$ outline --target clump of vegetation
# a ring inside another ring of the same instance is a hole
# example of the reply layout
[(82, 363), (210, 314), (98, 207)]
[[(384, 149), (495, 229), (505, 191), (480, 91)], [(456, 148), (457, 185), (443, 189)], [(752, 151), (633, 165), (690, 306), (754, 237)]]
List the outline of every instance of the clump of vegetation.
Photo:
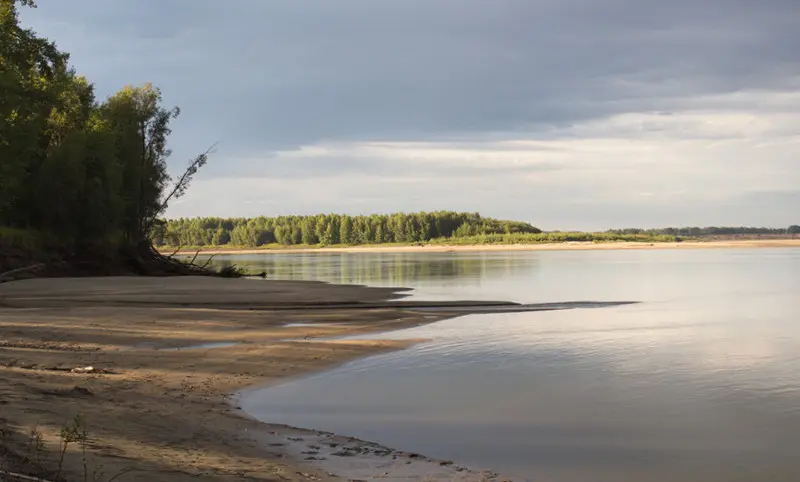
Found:
[(64, 480), (67, 460), (71, 449), (76, 448), (81, 469), (72, 472), (70, 480), (81, 480), (85, 482), (112, 482), (133, 471), (133, 469), (122, 470), (109, 477), (105, 475), (102, 465), (92, 463), (89, 456), (89, 435), (85, 420), (81, 414), (77, 414), (63, 425), (59, 432), (58, 452), (54, 455), (48, 449), (43, 432), (36, 426), (29, 432), (24, 454), (13, 453), (8, 449), (10, 434), (8, 430), (0, 428), (0, 480), (10, 480), (44, 482), (56, 482)]
[[(0, 160), (0, 244), (25, 250), (18, 257), (35, 256), (37, 249), (55, 253), (69, 263), (88, 262), (98, 251), (109, 254), (110, 259), (99, 259), (99, 266), (117, 265), (121, 268), (150, 274), (177, 273), (186, 267), (165, 260), (151, 246), (149, 235), (168, 203), (184, 193), (198, 169), (207, 162), (209, 150), (191, 159), (185, 173), (173, 183), (167, 172), (166, 162), (170, 155), (167, 145), (171, 122), (179, 115), (179, 109), (163, 107), (161, 91), (149, 84), (138, 87), (128, 86), (101, 102), (96, 99), (92, 84), (69, 66), (69, 54), (59, 50), (53, 42), (19, 26), (17, 5), (36, 7), (32, 0), (0, 0)], [(18, 268), (7, 261), (0, 260), (0, 270)]]
[(153, 241), (158, 246), (233, 246), (256, 247), (270, 244), (320, 246), (401, 243), (424, 243), (436, 238), (496, 234), (541, 233), (539, 229), (525, 222), (502, 220), (483, 217), (477, 213), (439, 211), (431, 212), (380, 214), (364, 216), (354, 216), (334, 214), (321, 214), (317, 215), (245, 218), (202, 218), (166, 220), (158, 223), (153, 231)]
[(66, 462), (73, 448), (77, 448), (77, 454), (71, 456), (78, 458), (81, 469), (71, 471), (70, 480), (83, 480), (83, 482), (112, 482), (133, 470), (123, 470), (110, 477), (106, 477), (103, 471), (103, 466), (92, 463), (88, 454), (89, 435), (83, 415), (78, 414), (62, 426), (59, 432), (58, 448), (55, 455), (48, 449), (44, 434), (38, 427), (31, 428), (24, 445), (24, 452), (20, 453), (13, 452), (9, 446), (13, 444), (11, 431), (0, 427), (0, 480), (51, 482), (64, 481), (66, 476)]
[(792, 226), (787, 229), (743, 227), (693, 227), (650, 229), (617, 229), (600, 232), (568, 232), (558, 231), (544, 232), (528, 223), (486, 218), (477, 213), (439, 211), (435, 212), (380, 214), (364, 216), (325, 214), (318, 215), (244, 218), (184, 218), (159, 221), (153, 230), (154, 244), (164, 249), (168, 247), (281, 247), (285, 246), (312, 247), (347, 245), (396, 244), (410, 245), (441, 244), (467, 245), (472, 244), (529, 244), (575, 242), (677, 242), (687, 239), (712, 238), (716, 236), (785, 236), (800, 233), (800, 227)]

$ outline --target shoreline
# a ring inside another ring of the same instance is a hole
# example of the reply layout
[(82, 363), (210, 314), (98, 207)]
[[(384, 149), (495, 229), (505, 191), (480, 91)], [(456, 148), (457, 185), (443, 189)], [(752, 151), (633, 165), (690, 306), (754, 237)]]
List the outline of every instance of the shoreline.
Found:
[[(229, 403), (239, 411), (239, 415), (260, 426), (255, 438), (265, 446), (280, 447), (286, 455), (305, 465), (342, 480), (397, 482), (412, 480), (474, 482), (512, 482), (511, 478), (504, 477), (495, 471), (456, 463), (450, 460), (433, 458), (420, 453), (396, 449), (371, 440), (366, 440), (345, 434), (329, 432), (308, 427), (301, 427), (265, 421), (241, 406), (244, 398), (281, 385), (326, 373), (354, 361), (406, 349), (427, 340), (398, 340), (401, 344), (382, 352), (365, 354), (339, 363), (273, 383), (251, 385), (233, 392)], [(406, 326), (389, 330), (398, 331), (413, 327)], [(430, 322), (442, 321), (438, 319)]]
[[(669, 249), (673, 250), (688, 249), (773, 248), (790, 247), (800, 247), (800, 238), (794, 239), (780, 239), (717, 240), (709, 241), (657, 242), (609, 242), (605, 243), (581, 242), (526, 244), (447, 245), (443, 244), (413, 245), (379, 245), (336, 247), (306, 247), (294, 248), (288, 247), (272, 248), (200, 248), (200, 254), (206, 255), (245, 254), (340, 253), (414, 253), (429, 252), (434, 253), (457, 252), (488, 252), (545, 251), (598, 250), (656, 250)], [(183, 249), (176, 252), (175, 255), (194, 255), (198, 249)], [(172, 254), (171, 250), (161, 250), (162, 254)]]
[[(255, 422), (272, 427), (282, 427), (281, 431), (270, 430), (260, 436), (264, 443), (271, 446), (280, 445), (292, 456), (328, 473), (333, 473), (348, 480), (374, 480), (403, 482), (407, 480), (450, 481), (473, 482), (526, 481), (530, 479), (512, 478), (502, 475), (499, 469), (472, 466), (405, 450), (397, 449), (373, 440), (365, 440), (345, 434), (328, 432), (310, 427), (301, 427), (270, 422), (260, 419), (251, 409), (245, 408), (247, 397), (256, 397), (262, 392), (272, 389), (282, 384), (295, 382), (334, 370), (354, 361), (406, 349), (431, 340), (425, 339), (404, 338), (391, 340), (396, 343), (390, 350), (368, 354), (310, 372), (301, 374), (275, 382), (253, 385), (237, 390), (232, 394), (231, 403), (240, 408), (242, 415)], [(475, 311), (463, 311), (464, 306), (458, 303), (453, 305), (453, 310), (440, 317), (425, 315), (423, 320), (409, 326), (389, 327), (372, 333), (382, 335), (465, 315), (479, 313), (499, 313), (511, 311), (549, 311), (567, 309), (596, 308), (634, 304), (639, 302), (565, 302), (510, 305), (491, 303), (484, 306), (475, 305)], [(388, 342), (383, 339), (360, 340), (350, 338), (367, 333), (345, 333), (340, 337), (323, 339), (327, 342), (356, 342), (365, 341)], [(297, 343), (307, 343), (303, 339)]]
[[(280, 479), (293, 481), (367, 479), (380, 468), (381, 480), (459, 480), (465, 482), (499, 480), (494, 473), (464, 467), (345, 436), (259, 421), (237, 407), (233, 394), (274, 385), (335, 368), (352, 360), (406, 348), (419, 340), (347, 340), (326, 338), (393, 331), (466, 314), (468, 310), (430, 312), (379, 304), (404, 295), (400, 290), (297, 281), (224, 280), (216, 278), (118, 278), (39, 279), (7, 283), (0, 286), (0, 377), (1, 427), (9, 436), (0, 442), (0, 449), (27, 447), (25, 433), (40, 429), (49, 452), (58, 445), (58, 432), (68, 418), (81, 413), (87, 423), (91, 441), (88, 451), (91, 466), (101, 466), (107, 474), (133, 469), (126, 481), (230, 480), (231, 475), (246, 480)], [(253, 306), (253, 299), (295, 303), (366, 302), (379, 306), (363, 309), (328, 309), (318, 304), (306, 310), (278, 310)], [(65, 464), (66, 473), (81, 478), (80, 454), (70, 449)], [(71, 368), (92, 366), (91, 372), (72, 373)]]

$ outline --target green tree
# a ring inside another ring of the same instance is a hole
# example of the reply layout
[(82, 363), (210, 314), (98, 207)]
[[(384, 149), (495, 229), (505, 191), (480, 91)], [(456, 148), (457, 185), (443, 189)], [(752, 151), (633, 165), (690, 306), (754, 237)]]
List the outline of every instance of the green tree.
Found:
[(342, 215), (340, 223), (340, 228), (339, 232), (340, 242), (343, 244), (353, 244), (353, 221), (351, 217), (347, 215)]
[[(0, 0), (0, 160), (0, 223), (38, 228), (45, 220), (40, 219), (42, 201), (35, 196), (44, 186), (40, 181), (43, 169), (47, 169), (47, 175), (57, 175), (62, 168), (47, 162), (52, 149), (58, 147), (70, 133), (83, 127), (92, 107), (93, 97), (91, 86), (83, 79), (76, 76), (68, 66), (68, 54), (58, 50), (53, 42), (36, 36), (34, 32), (20, 27), (15, 0)], [(70, 174), (77, 169), (74, 162), (72, 166), (65, 166), (63, 172)], [(35, 7), (34, 2), (22, 0), (21, 5)], [(64, 181), (77, 182), (73, 177)], [(73, 148), (79, 141), (72, 141)]]
[(301, 223), (301, 236), (303, 244), (313, 245), (319, 243), (319, 239), (317, 233), (317, 221), (315, 217), (310, 216), (304, 218)]
[(179, 115), (179, 108), (165, 109), (161, 104), (162, 95), (160, 90), (148, 83), (141, 87), (128, 86), (114, 95), (101, 107), (102, 117), (113, 134), (118, 148), (117, 157), (122, 162), (123, 176), (123, 189), (127, 196), (123, 224), (123, 233), (129, 241), (135, 242), (145, 238), (151, 223), (166, 208), (162, 204), (162, 197), (170, 180), (167, 170), (166, 162), (171, 153), (167, 146), (167, 138), (171, 131), (169, 125), (171, 120)]
[(285, 245), (289, 245), (292, 244), (291, 239), (291, 231), (289, 227), (283, 225), (279, 225), (274, 227), (274, 233), (277, 243)]
[(219, 246), (223, 245), (228, 244), (230, 240), (230, 236), (229, 232), (225, 230), (221, 225), (214, 233), (212, 240), (212, 245)]

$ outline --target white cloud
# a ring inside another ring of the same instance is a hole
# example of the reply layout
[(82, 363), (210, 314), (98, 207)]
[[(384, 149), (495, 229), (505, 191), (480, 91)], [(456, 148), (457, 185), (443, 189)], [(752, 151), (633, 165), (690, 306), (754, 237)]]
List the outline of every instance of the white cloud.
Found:
[[(783, 110), (689, 110), (665, 114), (644, 112), (621, 114), (550, 132), (547, 139), (521, 139), (425, 142), (331, 142), (272, 153), (260, 180), (226, 179), (228, 214), (241, 210), (238, 206), (262, 198), (261, 210), (249, 210), (250, 214), (327, 211), (369, 212), (402, 209), (431, 209), (460, 207), (494, 213), (514, 212), (533, 223), (553, 223), (564, 209), (560, 204), (594, 205), (590, 210), (603, 213), (603, 221), (566, 217), (557, 225), (572, 228), (602, 228), (625, 222), (619, 205), (636, 204), (628, 209), (653, 213), (652, 225), (676, 221), (663, 213), (671, 211), (685, 215), (683, 224), (709, 224), (736, 220), (728, 214), (716, 218), (714, 210), (741, 203), (743, 196), (795, 191), (800, 174), (795, 155), (800, 138), (800, 97), (792, 93), (751, 96), (751, 103), (777, 106), (775, 96), (782, 100)], [(771, 221), (779, 225), (793, 223), (789, 207), (777, 203), (763, 219), (739, 219), (740, 223), (763, 224)], [(205, 198), (218, 199), (217, 194), (193, 194), (186, 206), (175, 206), (171, 214), (206, 212), (214, 208), (196, 206)], [(724, 99), (698, 99), (698, 105), (711, 102), (725, 104)], [(284, 180), (281, 173), (294, 168), (301, 170)], [(742, 99), (745, 94), (734, 94), (735, 99)], [(298, 199), (293, 205), (283, 200)]]
[[(751, 97), (752, 102), (775, 106), (775, 96), (783, 101), (784, 111), (732, 110), (688, 110), (668, 114), (643, 112), (620, 114), (605, 119), (589, 121), (549, 133), (549, 139), (523, 139), (423, 142), (342, 142), (324, 143), (271, 153), (262, 175), (279, 177), (293, 169), (306, 169), (299, 177), (324, 179), (328, 182), (346, 182), (359, 172), (384, 180), (398, 179), (447, 182), (440, 176), (447, 175), (479, 183), (484, 181), (500, 188), (511, 180), (524, 183), (532, 189), (583, 189), (590, 200), (623, 201), (643, 197), (636, 193), (646, 192), (653, 203), (687, 196), (692, 200), (723, 198), (751, 191), (779, 191), (795, 189), (800, 169), (795, 161), (795, 151), (800, 138), (800, 97), (792, 93)], [(486, 203), (502, 203), (502, 199), (491, 199)], [(708, 102), (699, 98), (698, 105)]]

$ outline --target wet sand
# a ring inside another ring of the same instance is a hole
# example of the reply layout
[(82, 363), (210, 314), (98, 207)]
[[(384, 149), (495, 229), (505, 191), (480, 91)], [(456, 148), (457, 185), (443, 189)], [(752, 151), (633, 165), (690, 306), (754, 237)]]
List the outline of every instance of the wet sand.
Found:
[[(504, 480), (497, 475), (330, 434), (256, 422), (240, 411), (233, 394), (248, 387), (261, 386), (332, 367), (356, 358), (402, 348), (415, 341), (317, 340), (322, 338), (399, 329), (450, 317), (457, 313), (421, 311), (392, 301), (400, 296), (396, 290), (307, 282), (232, 280), (209, 278), (116, 278), (40, 279), (0, 284), (0, 471), (4, 458), (44, 458), (44, 465), (55, 469), (60, 428), (80, 413), (88, 431), (86, 469), (79, 448), (69, 449), (64, 462), (66, 475), (78, 481), (98, 470), (104, 474), (98, 482), (125, 471), (120, 481), (345, 480)], [(31, 448), (31, 431), (41, 433), (45, 447), (39, 450)]]
[[(763, 239), (741, 240), (668, 242), (649, 243), (639, 242), (609, 242), (605, 243), (583, 242), (550, 243), (536, 244), (497, 244), (475, 245), (448, 245), (440, 244), (418, 245), (378, 245), (323, 248), (280, 248), (268, 247), (252, 249), (244, 248), (203, 248), (201, 252), (208, 255), (217, 254), (233, 254), (292, 253), (312, 252), (317, 253), (357, 253), (364, 252), (387, 253), (412, 253), (429, 252), (433, 253), (450, 252), (489, 252), (534, 251), (583, 250), (618, 250), (641, 249), (710, 249), (757, 248), (800, 247), (800, 238), (795, 239)], [(176, 254), (193, 255), (198, 251), (186, 249)]]

